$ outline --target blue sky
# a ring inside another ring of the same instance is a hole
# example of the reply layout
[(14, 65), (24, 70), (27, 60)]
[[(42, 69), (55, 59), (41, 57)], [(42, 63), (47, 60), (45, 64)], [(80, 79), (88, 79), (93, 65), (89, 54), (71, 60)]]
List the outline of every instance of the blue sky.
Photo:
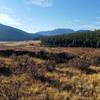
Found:
[(41, 31), (50, 30), (57, 28), (70, 28), (75, 30), (84, 29), (92, 29), (92, 30), (96, 29), (100, 29), (100, 0), (0, 0), (0, 23), (16, 27), (25, 31), (34, 33), (35, 32)]

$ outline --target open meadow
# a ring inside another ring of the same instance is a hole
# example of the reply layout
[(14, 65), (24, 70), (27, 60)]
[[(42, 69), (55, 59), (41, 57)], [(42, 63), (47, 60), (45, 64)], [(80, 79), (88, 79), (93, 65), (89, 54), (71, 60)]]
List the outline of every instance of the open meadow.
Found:
[(100, 50), (98, 47), (97, 49), (93, 48), (84, 48), (76, 47), (78, 48), (66, 47), (56, 47), (54, 48), (41, 45), (40, 41), (25, 41), (23, 42), (1, 42), (0, 45), (0, 100), (100, 100)]

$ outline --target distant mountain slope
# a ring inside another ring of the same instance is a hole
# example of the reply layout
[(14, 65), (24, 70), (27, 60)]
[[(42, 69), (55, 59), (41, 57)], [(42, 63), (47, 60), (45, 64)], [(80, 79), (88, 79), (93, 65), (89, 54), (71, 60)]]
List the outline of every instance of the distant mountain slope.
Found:
[(77, 30), (79, 31), (75, 31), (78, 32), (87, 32), (91, 30)]
[[(67, 29), (61, 28), (49, 31), (43, 31), (32, 34), (33, 33), (28, 33), (19, 29), (11, 27), (6, 25), (0, 24), (0, 41), (16, 41), (31, 40), (36, 40), (41, 38), (45, 36), (52, 36), (66, 34), (68, 34), (73, 33), (77, 31), (75, 31), (71, 29)], [(85, 31), (88, 31), (86, 30), (80, 30), (78, 31), (77, 32)]]
[(37, 39), (42, 36), (35, 34), (30, 34), (19, 29), (8, 26), (1, 24), (0, 25), (0, 41), (21, 41), (26, 40)]
[(50, 31), (43, 31), (35, 33), (41, 35), (46, 36), (59, 35), (65, 34), (74, 33), (75, 31), (71, 29), (65, 29), (61, 28), (63, 29), (59, 28), (61, 29), (57, 29)]

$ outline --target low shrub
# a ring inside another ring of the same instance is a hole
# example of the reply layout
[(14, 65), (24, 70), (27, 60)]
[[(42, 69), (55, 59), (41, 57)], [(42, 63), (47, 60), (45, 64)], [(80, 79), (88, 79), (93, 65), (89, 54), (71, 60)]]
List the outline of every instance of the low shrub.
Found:
[(12, 70), (11, 69), (9, 66), (10, 65), (5, 64), (4, 61), (1, 60), (0, 63), (0, 75), (8, 76), (12, 74)]
[(46, 67), (44, 68), (41, 64), (37, 64), (35, 63), (33, 58), (32, 58), (27, 55), (22, 55), (24, 56), (18, 56), (14, 57), (16, 56), (13, 57), (15, 61), (13, 62), (11, 66), (13, 66), (12, 69), (14, 74), (19, 75), (19, 74), (28, 73), (33, 77), (38, 76), (43, 76), (44, 75), (46, 71)]
[(98, 66), (100, 66), (100, 57), (96, 57), (93, 62), (93, 65)]
[(79, 58), (75, 58), (75, 59), (70, 60), (68, 64), (70, 67), (74, 67), (82, 69), (86, 69), (92, 64), (87, 60)]
[(0, 67), (0, 75), (8, 76), (12, 74), (12, 72), (10, 68), (2, 67)]

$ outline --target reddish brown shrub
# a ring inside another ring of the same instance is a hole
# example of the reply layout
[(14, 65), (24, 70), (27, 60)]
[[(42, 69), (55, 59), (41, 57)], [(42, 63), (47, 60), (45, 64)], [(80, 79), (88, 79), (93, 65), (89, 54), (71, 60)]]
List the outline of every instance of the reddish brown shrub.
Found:
[(70, 60), (68, 64), (70, 67), (74, 67), (82, 69), (86, 69), (92, 64), (87, 60), (79, 58), (75, 58), (75, 59)]

